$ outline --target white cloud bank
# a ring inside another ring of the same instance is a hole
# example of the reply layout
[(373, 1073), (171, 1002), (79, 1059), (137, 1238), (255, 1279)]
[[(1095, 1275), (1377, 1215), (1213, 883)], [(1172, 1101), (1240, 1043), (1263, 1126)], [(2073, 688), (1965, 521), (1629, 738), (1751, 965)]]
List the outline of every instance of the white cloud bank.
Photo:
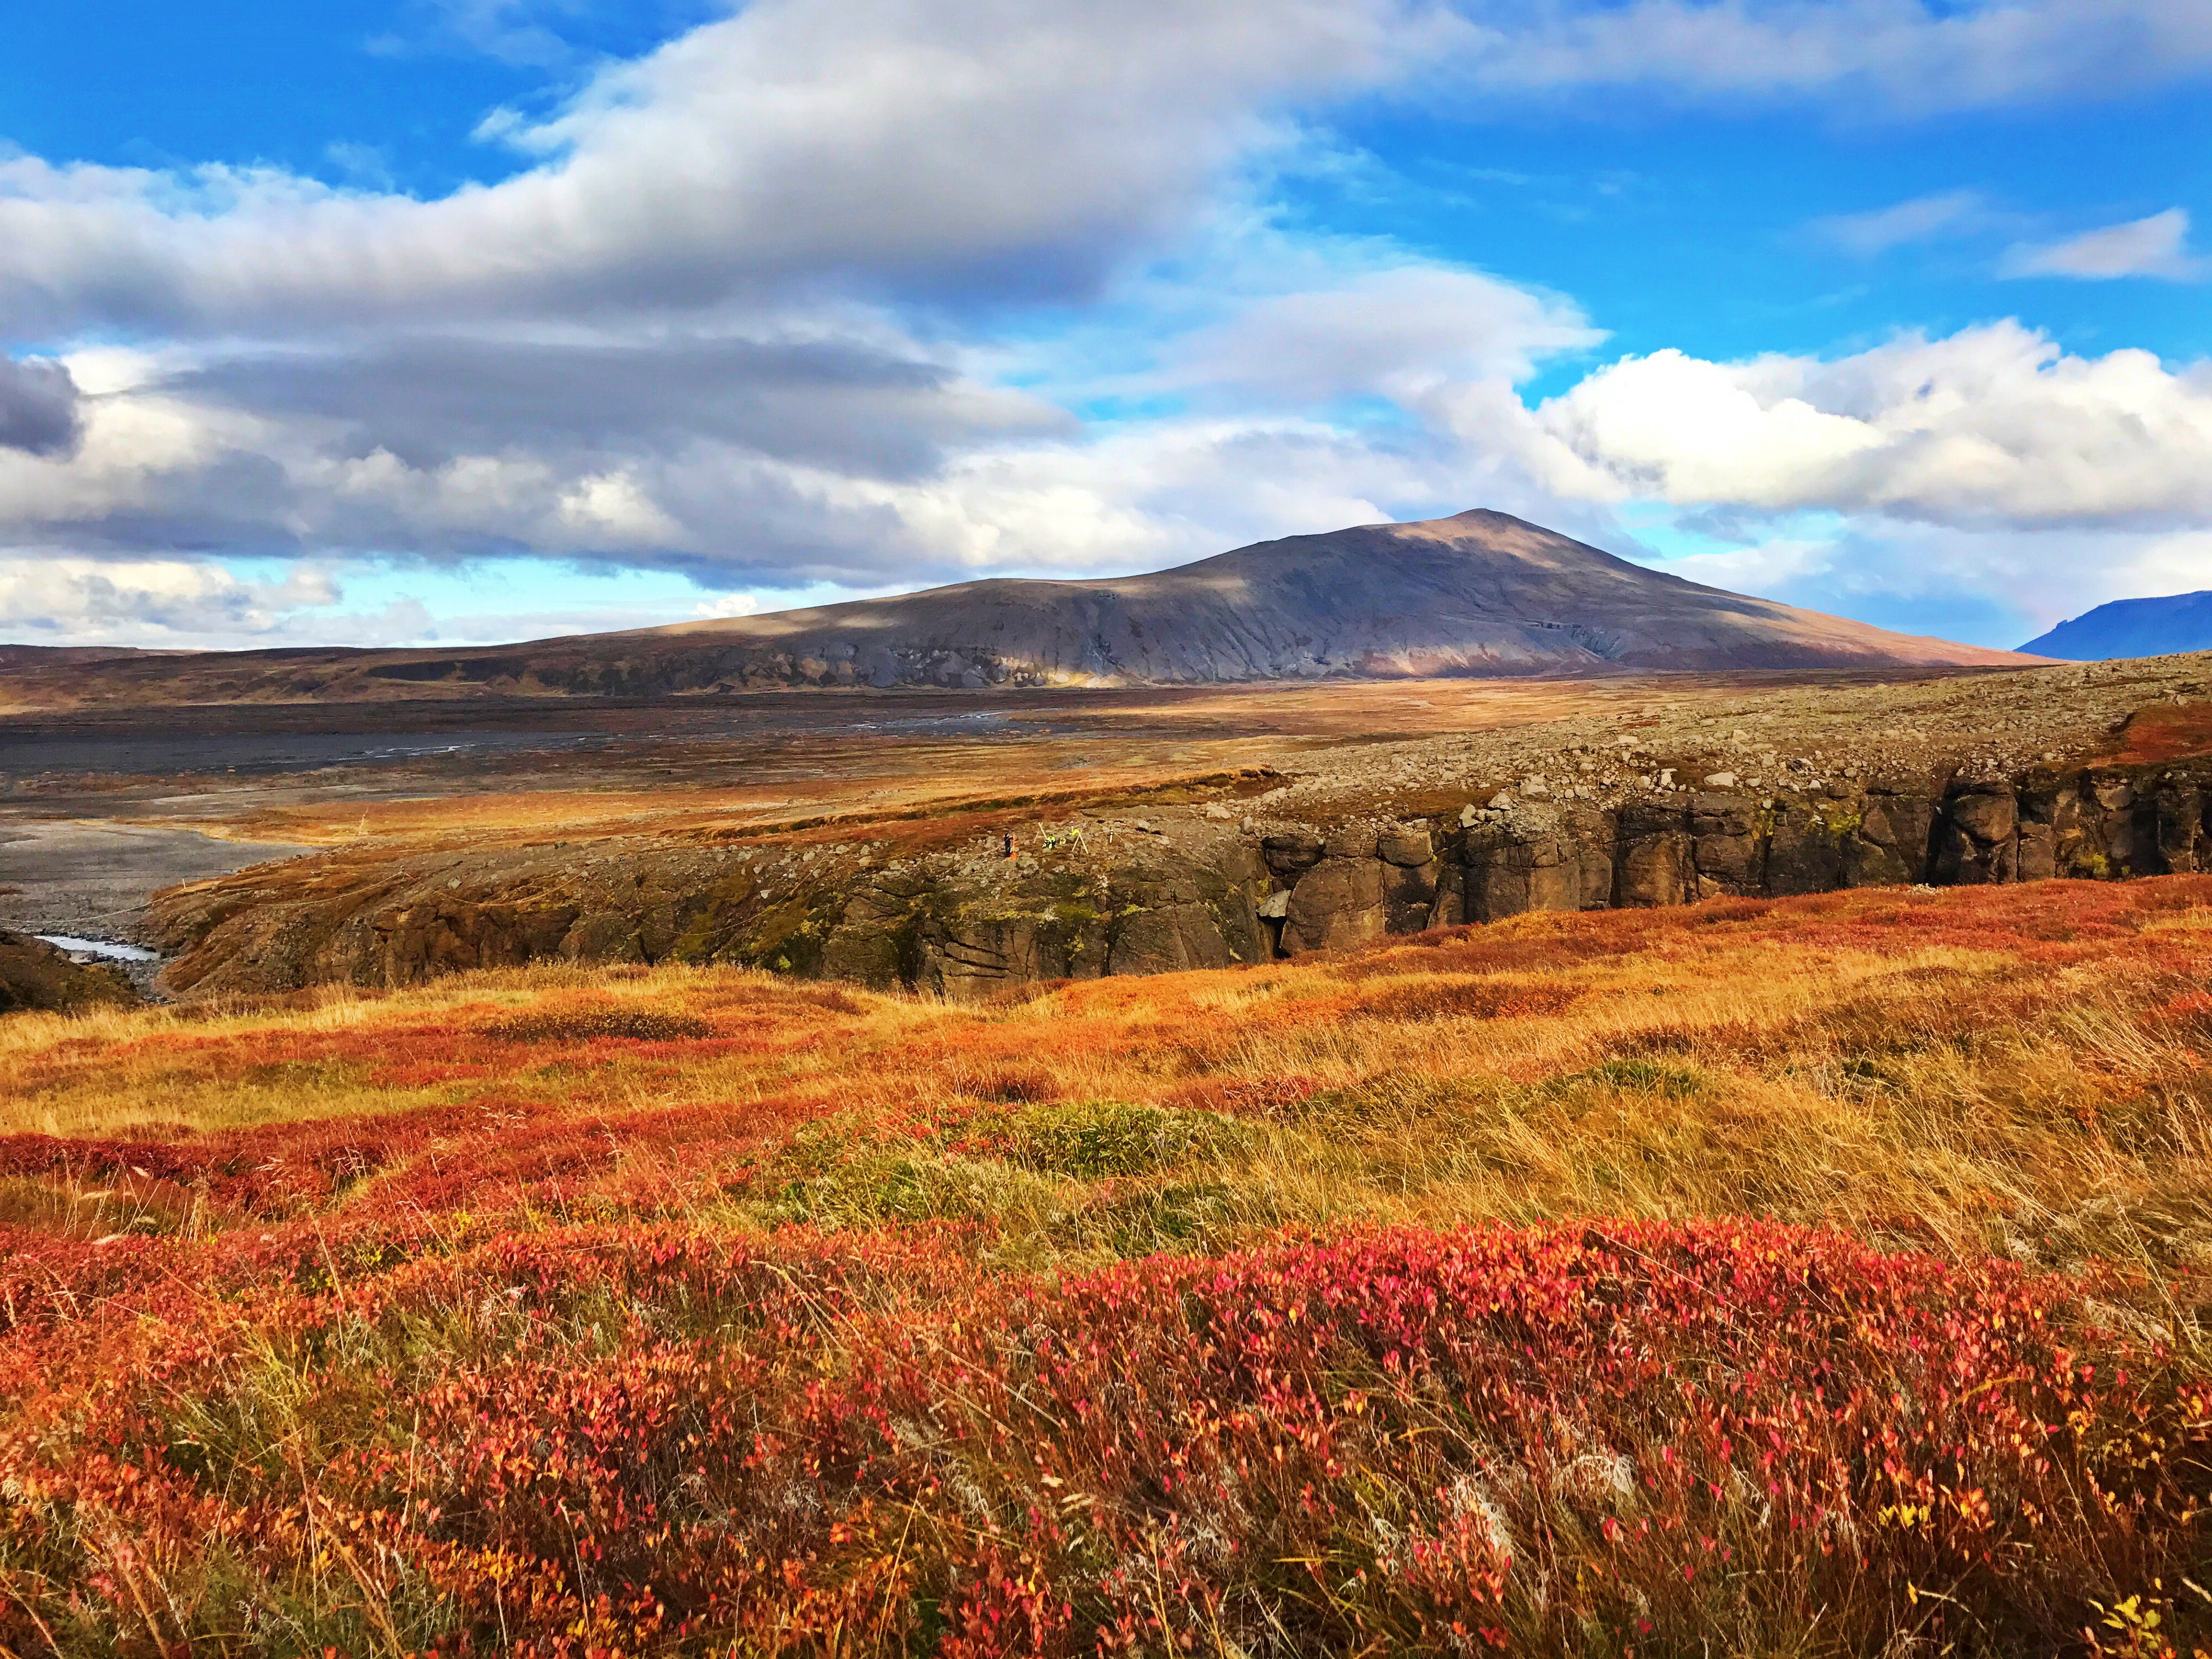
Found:
[(306, 608), (326, 605), (337, 599), (337, 589), (325, 573), (301, 568), (278, 582), (251, 582), (204, 562), (171, 559), (94, 560), (59, 553), (0, 558), (0, 616), (7, 618), (11, 636), (22, 642), (76, 645), (197, 643), (206, 640), (248, 641), (270, 631)]
[(1931, 339), (1913, 336), (1837, 360), (1775, 356), (1719, 364), (1669, 350), (1628, 359), (1595, 374), (1540, 410), (1540, 422), (1620, 495), (1773, 511), (1871, 512), (1957, 526), (2185, 523), (2212, 519), (2212, 364), (2172, 370), (2149, 352), (2123, 349), (2096, 358), (2073, 356), (2014, 321)]

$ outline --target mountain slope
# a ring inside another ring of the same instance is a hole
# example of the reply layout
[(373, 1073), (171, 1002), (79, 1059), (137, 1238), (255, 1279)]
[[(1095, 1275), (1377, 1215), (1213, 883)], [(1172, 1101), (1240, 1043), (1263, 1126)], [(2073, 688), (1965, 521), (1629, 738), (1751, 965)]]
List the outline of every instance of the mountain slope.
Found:
[(2020, 648), (2024, 652), (2070, 660), (2090, 660), (2170, 654), (2212, 649), (2212, 591), (2114, 601), (2063, 623)]
[(1167, 572), (1093, 582), (987, 580), (885, 599), (651, 630), (652, 635), (737, 639), (830, 660), (845, 651), (880, 684), (903, 665), (884, 660), (921, 653), (979, 653), (1048, 675), (1131, 682), (1182, 683), (1318, 677), (1519, 673), (1624, 667), (1719, 668), (2017, 662), (2014, 654), (1906, 635), (1699, 585), (1643, 568), (1509, 515), (1476, 509), (1446, 520), (1366, 526), (1252, 545)]
[(1796, 668), (2022, 665), (2021, 655), (1922, 638), (1714, 589), (1643, 568), (1509, 515), (1479, 510), (1428, 522), (1364, 526), (1255, 544), (1166, 572), (1097, 581), (983, 580), (876, 600), (642, 630), (461, 650), (298, 651), (111, 657), (38, 669), (18, 650), (0, 669), (9, 702), (21, 708), (149, 697), (172, 702), (384, 700), (398, 696), (617, 695), (653, 696), (796, 685), (1180, 684), (1328, 678), (1538, 674), (1629, 669)]

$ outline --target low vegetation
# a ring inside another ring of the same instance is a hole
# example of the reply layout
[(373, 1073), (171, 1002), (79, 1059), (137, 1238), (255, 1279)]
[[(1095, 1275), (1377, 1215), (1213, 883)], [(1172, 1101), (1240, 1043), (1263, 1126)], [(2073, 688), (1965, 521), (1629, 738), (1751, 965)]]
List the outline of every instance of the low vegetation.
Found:
[(2185, 1654), (2212, 1646), (2212, 878), (2179, 877), (1540, 915), (1236, 971), (1028, 988), (966, 1007), (727, 970), (538, 969), (267, 1005), (19, 1015), (0, 1026), (0, 1636), (9, 1653), (1574, 1654)]

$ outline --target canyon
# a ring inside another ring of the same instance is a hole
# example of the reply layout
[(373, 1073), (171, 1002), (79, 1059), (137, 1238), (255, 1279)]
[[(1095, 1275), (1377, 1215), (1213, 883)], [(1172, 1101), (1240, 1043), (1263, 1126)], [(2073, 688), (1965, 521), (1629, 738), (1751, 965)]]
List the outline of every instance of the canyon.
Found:
[(1970, 885), (2060, 878), (2105, 880), (2211, 869), (2212, 663), (2188, 658), (1865, 684), (1667, 679), (1601, 711), (1429, 736), (1244, 746), (1245, 763), (1091, 787), (738, 823), (704, 817), (653, 832), (371, 840), (169, 890), (152, 904), (145, 937), (172, 957), (162, 982), (179, 995), (268, 994), (329, 983), (397, 987), (458, 971), (532, 963), (731, 963), (976, 1000), (1051, 981), (1252, 963), (1538, 911), (1650, 908), (1884, 885)]

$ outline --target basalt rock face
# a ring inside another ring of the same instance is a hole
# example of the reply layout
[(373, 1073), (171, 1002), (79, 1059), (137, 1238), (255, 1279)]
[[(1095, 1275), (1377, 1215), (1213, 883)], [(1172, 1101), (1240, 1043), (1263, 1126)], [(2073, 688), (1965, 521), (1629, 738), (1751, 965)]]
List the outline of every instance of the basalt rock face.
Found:
[(1657, 793), (1614, 806), (1504, 798), (1446, 820), (1395, 818), (1268, 827), (1190, 807), (1022, 831), (1012, 857), (998, 833), (966, 848), (908, 854), (873, 842), (744, 847), (614, 842), (412, 856), (398, 865), (337, 854), (254, 869), (165, 894), (152, 914), (155, 940), (176, 954), (165, 981), (178, 994), (279, 992), (324, 981), (398, 986), (463, 969), (563, 960), (584, 963), (731, 963), (977, 1000), (1023, 983), (1230, 966), (1523, 913), (1672, 906), (1729, 896), (1764, 897), (1897, 884), (1975, 884), (2063, 877), (2102, 879), (2212, 869), (2212, 758), (2160, 765), (2033, 770), (2021, 776), (1885, 776), (1802, 794), (1757, 796), (1717, 789)]
[(918, 988), (957, 1000), (981, 999), (1006, 986), (1048, 979), (1151, 973), (1261, 961), (1276, 948), (1259, 914), (1271, 880), (1261, 854), (1229, 829), (1200, 818), (1164, 833), (1120, 829), (1058, 860), (971, 851), (898, 857), (870, 842), (765, 848), (677, 846), (649, 840), (413, 855), (397, 866), (362, 855), (327, 854), (169, 890), (149, 915), (150, 937), (177, 958), (164, 972), (164, 988), (178, 995), (261, 994), (333, 981), (380, 986), (415, 984), (453, 971), (562, 961), (592, 963), (732, 963), (781, 972)]
[(858, 885), (826, 934), (821, 971), (883, 988), (901, 984), (963, 1000), (986, 997), (1007, 986), (1037, 981), (1222, 967), (1271, 957), (1273, 945), (1258, 915), (1267, 876), (1261, 857), (1224, 831), (1154, 837), (1139, 830), (1140, 842), (1102, 865), (1042, 863), (1028, 856), (1000, 860), (997, 869), (951, 854), (903, 862), (872, 871)]
[(2106, 879), (2212, 869), (2207, 808), (2212, 802), (2212, 762), (2176, 765), (2036, 772), (2021, 778), (1886, 779), (1813, 797), (1758, 798), (1711, 792), (1662, 795), (1607, 812), (1528, 804), (1495, 811), (1474, 811), (1449, 848), (1462, 872), (1443, 885), (1457, 893), (1458, 915), (1440, 902), (1436, 921), (1492, 921), (1522, 911), (1650, 907), (1723, 896), (1777, 896), (1901, 884), (1978, 884), (2062, 878)]

